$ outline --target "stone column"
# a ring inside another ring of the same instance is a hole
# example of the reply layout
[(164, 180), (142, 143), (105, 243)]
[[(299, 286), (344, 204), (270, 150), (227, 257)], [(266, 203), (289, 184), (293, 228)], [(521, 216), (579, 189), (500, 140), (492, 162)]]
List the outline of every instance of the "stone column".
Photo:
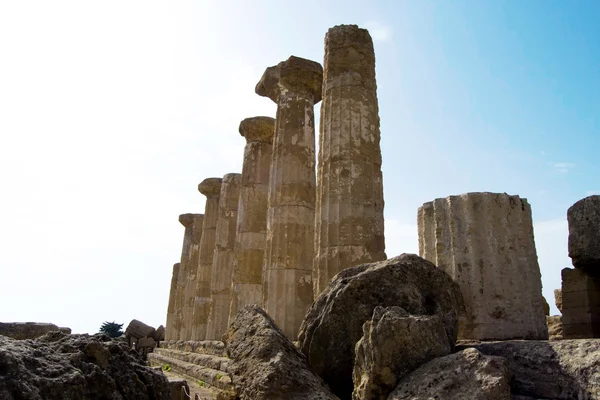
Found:
[(210, 290), (212, 265), (215, 245), (215, 238), (218, 215), (218, 208), (222, 179), (220, 178), (207, 178), (198, 185), (198, 189), (200, 193), (206, 196), (205, 211), (205, 215), (197, 265), (197, 279), (195, 289), (195, 297), (191, 340), (199, 341), (205, 339), (209, 312), (210, 308), (210, 299), (211, 295)]
[(568, 209), (567, 216), (569, 228), (568, 248), (570, 257), (575, 269), (566, 268), (562, 270), (562, 311), (563, 334), (565, 339), (586, 338), (600, 338), (600, 196), (594, 195), (580, 200)]
[(179, 217), (180, 223), (185, 226), (184, 242), (182, 251), (180, 271), (178, 281), (182, 282), (180, 297), (177, 295), (175, 304), (176, 314), (174, 323), (176, 327), (175, 332), (179, 332), (177, 340), (191, 340), (191, 335), (194, 306), (195, 288), (197, 276), (197, 266), (200, 240), (201, 242), (204, 214), (184, 214)]
[(240, 123), (239, 132), (246, 140), (239, 199), (237, 223), (237, 233), (235, 253), (231, 300), (229, 315), (229, 324), (235, 318), (237, 311), (247, 305), (256, 304), (262, 307), (262, 273), (266, 240), (266, 217), (268, 206), (268, 188), (275, 120), (269, 117), (255, 117), (245, 119)]
[(220, 340), (227, 328), (231, 298), (232, 279), (235, 250), (238, 207), (239, 201), (239, 191), (242, 175), (235, 173), (230, 173), (223, 177), (218, 210), (218, 219), (216, 228), (215, 243), (210, 287), (211, 293), (210, 309), (206, 336), (206, 340)]
[(173, 324), (175, 311), (175, 301), (177, 294), (178, 281), (179, 277), (180, 263), (176, 263), (173, 267), (171, 283), (170, 287), (168, 307), (167, 314), (166, 323), (165, 340), (178, 340), (177, 335), (175, 335)]
[(314, 105), (321, 100), (322, 72), (321, 64), (292, 56), (287, 60), (266, 70), (256, 88), (256, 93), (269, 98), (277, 104), (273, 152), (269, 182), (269, 208), (267, 214), (267, 230), (263, 294), (263, 303), (266, 311), (289, 338), (295, 340), (306, 311), (313, 301), (312, 268), (314, 253), (314, 211), (316, 195), (315, 190), (315, 150)]
[(541, 276), (534, 241), (531, 209), (526, 199), (497, 193), (469, 193), (437, 199), (419, 208), (419, 241), (420, 255), (446, 271), (460, 286), (466, 308), (466, 314), (461, 317), (459, 325), (459, 339), (494, 340), (521, 339), (547, 339), (548, 337), (542, 294)]
[(385, 260), (384, 221), (384, 203), (381, 164), (380, 131), (375, 73), (375, 58), (372, 40), (367, 30), (359, 28), (355, 25), (341, 25), (330, 29), (325, 38), (323, 101), (321, 107), (319, 161), (316, 210), (315, 247), (315, 256), (313, 273), (315, 298), (321, 293), (337, 273), (346, 268), (365, 263)]

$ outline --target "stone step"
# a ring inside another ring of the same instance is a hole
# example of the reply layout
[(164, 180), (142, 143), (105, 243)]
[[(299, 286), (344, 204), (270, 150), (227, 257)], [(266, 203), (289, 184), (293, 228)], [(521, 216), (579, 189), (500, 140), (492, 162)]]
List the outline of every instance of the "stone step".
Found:
[(157, 365), (162, 367), (166, 364), (170, 365), (173, 372), (187, 379), (189, 384), (193, 383), (203, 387), (207, 386), (216, 388), (223, 392), (226, 397), (221, 396), (218, 398), (229, 399), (235, 399), (235, 390), (229, 375), (221, 371), (173, 358), (157, 352), (147, 354), (149, 365)]
[(206, 367), (227, 373), (230, 360), (228, 358), (211, 355), (171, 349), (169, 348), (155, 348), (153, 352), (161, 354), (167, 357), (176, 359), (190, 363)]
[(223, 342), (219, 341), (162, 341), (158, 344), (160, 348), (164, 348), (195, 353), (213, 355), (221, 357), (225, 357), (226, 355), (225, 346)]

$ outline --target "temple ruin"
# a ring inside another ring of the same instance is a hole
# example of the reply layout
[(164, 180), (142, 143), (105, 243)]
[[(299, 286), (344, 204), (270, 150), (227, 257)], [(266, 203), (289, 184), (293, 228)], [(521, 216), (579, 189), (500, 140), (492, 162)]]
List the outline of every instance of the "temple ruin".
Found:
[(423, 205), (418, 211), (418, 230), (420, 255), (446, 271), (459, 284), (465, 302), (466, 312), (460, 319), (459, 338), (482, 340), (531, 339), (548, 339), (542, 292), (541, 277), (534, 240), (531, 209), (526, 199), (505, 194), (487, 193), (470, 193), (438, 199)]

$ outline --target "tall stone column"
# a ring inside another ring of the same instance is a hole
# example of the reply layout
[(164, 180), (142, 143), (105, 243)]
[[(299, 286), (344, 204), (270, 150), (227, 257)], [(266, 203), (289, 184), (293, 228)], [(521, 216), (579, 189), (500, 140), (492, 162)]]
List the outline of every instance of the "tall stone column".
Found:
[(231, 294), (234, 254), (235, 250), (237, 219), (239, 199), (239, 191), (242, 175), (235, 173), (230, 173), (223, 177), (218, 210), (218, 219), (216, 229), (215, 244), (210, 287), (211, 293), (210, 309), (206, 336), (206, 340), (220, 340), (227, 328), (231, 298)]
[(206, 196), (203, 230), (200, 245), (199, 255), (197, 265), (197, 279), (195, 289), (195, 297), (191, 340), (199, 341), (205, 339), (210, 306), (210, 302), (211, 294), (210, 289), (213, 258), (215, 246), (215, 238), (218, 215), (218, 209), (222, 179), (220, 178), (207, 178), (198, 185), (198, 189), (200, 193)]
[(178, 338), (175, 334), (173, 324), (175, 312), (175, 301), (177, 294), (178, 281), (179, 277), (180, 263), (176, 263), (173, 267), (171, 283), (170, 288), (167, 315), (165, 329), (165, 340), (177, 340)]
[(178, 292), (175, 303), (176, 314), (174, 323), (175, 327), (174, 332), (178, 332), (177, 340), (191, 340), (192, 321), (194, 306), (194, 296), (197, 274), (196, 276), (199, 247), (202, 235), (204, 214), (183, 214), (178, 217), (180, 222), (185, 228), (184, 241), (183, 245), (178, 282), (183, 282)]
[(437, 199), (419, 208), (419, 241), (420, 255), (446, 271), (460, 286), (467, 312), (459, 321), (459, 339), (494, 340), (521, 339), (548, 339), (542, 292), (541, 277), (534, 240), (531, 208), (526, 199), (497, 193), (468, 193), (460, 195)]
[(269, 175), (272, 153), (272, 144), (275, 125), (275, 119), (268, 117), (256, 117), (244, 119), (240, 124), (239, 131), (246, 140), (239, 200), (237, 222), (237, 233), (235, 253), (231, 300), (229, 315), (229, 323), (236, 317), (237, 311), (247, 305), (254, 304), (262, 306), (262, 281), (265, 246), (266, 242), (266, 218), (268, 206), (268, 191)]
[(312, 271), (314, 248), (315, 169), (315, 150), (314, 105), (321, 100), (322, 72), (321, 64), (292, 56), (287, 60), (267, 69), (256, 87), (256, 93), (269, 98), (277, 104), (273, 152), (269, 182), (269, 208), (267, 214), (267, 230), (263, 295), (263, 303), (266, 311), (289, 338), (295, 340), (304, 315), (313, 300)]
[(372, 40), (367, 30), (359, 28), (355, 25), (340, 25), (328, 30), (325, 40), (323, 99), (321, 107), (319, 161), (316, 210), (315, 247), (315, 256), (313, 273), (315, 298), (321, 293), (337, 273), (346, 268), (365, 263), (386, 260), (384, 233), (384, 203), (381, 164), (380, 129), (375, 73), (375, 58)]

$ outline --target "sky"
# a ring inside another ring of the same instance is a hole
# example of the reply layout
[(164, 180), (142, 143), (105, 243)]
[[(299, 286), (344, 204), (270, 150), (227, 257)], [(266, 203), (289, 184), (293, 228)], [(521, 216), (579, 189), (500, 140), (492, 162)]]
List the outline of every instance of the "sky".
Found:
[(162, 1), (38, 1), (0, 2), (0, 252), (0, 321), (42, 321), (70, 327), (74, 333), (95, 333), (104, 321), (128, 324), (134, 317), (156, 327), (165, 322), (173, 263), (179, 262), (184, 228), (178, 223), (178, 214), (204, 212), (204, 197), (196, 190), (203, 179), (240, 171), (245, 140), (237, 133), (240, 120), (257, 115), (275, 116), (275, 103), (254, 93), (254, 88), (265, 69), (293, 55), (322, 62), (326, 29), (339, 24), (356, 24), (369, 30), (374, 40), (381, 125), (387, 254), (418, 253), (416, 219), (417, 207), (436, 198), (473, 191), (505, 192), (527, 198), (532, 207), (536, 244), (545, 296), (556, 315), (552, 291), (560, 286), (560, 270), (568, 266), (566, 210), (577, 200), (600, 191), (600, 120), (600, 3), (593, 1), (369, 1)]

